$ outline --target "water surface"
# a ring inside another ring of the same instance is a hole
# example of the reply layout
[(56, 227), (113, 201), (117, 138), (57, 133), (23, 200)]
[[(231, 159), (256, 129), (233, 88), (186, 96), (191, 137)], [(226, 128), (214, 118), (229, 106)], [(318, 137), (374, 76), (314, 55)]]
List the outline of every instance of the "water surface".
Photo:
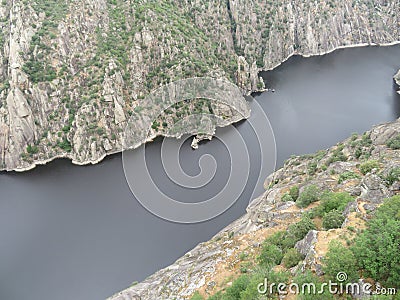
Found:
[[(222, 215), (210, 221), (198, 224), (182, 225), (161, 220), (145, 210), (133, 197), (125, 181), (120, 154), (109, 157), (101, 164), (83, 167), (73, 166), (66, 160), (59, 160), (23, 174), (0, 174), (0, 299), (11, 300), (28, 299), (33, 300), (46, 299), (69, 300), (103, 299), (128, 286), (135, 280), (139, 281), (157, 270), (170, 264), (201, 241), (207, 240), (224, 227), (243, 214), (255, 185), (260, 164), (256, 138), (247, 122), (241, 122), (237, 127), (247, 141), (252, 161), (251, 178), (238, 202)], [(263, 74), (269, 87), (276, 89), (275, 93), (266, 92), (256, 97), (269, 117), (276, 136), (279, 165), (292, 154), (304, 154), (328, 147), (347, 137), (353, 132), (362, 132), (379, 123), (393, 120), (399, 116), (400, 100), (394, 89), (392, 77), (400, 66), (400, 46), (382, 48), (363, 48), (340, 50), (322, 57), (306, 58), (294, 57), (273, 71)], [(201, 145), (199, 151), (192, 151), (187, 141), (181, 152), (181, 160), (184, 169), (193, 176), (199, 171), (197, 158), (206, 153), (212, 154), (218, 162), (216, 181), (210, 184), (207, 193), (214, 194), (223, 186), (227, 179), (227, 149), (220, 141), (215, 140)], [(148, 166), (163, 190), (182, 199), (192, 199), (193, 193), (176, 188), (166, 177), (160, 166), (160, 139), (147, 146)], [(184, 194), (176, 195), (178, 190)]]

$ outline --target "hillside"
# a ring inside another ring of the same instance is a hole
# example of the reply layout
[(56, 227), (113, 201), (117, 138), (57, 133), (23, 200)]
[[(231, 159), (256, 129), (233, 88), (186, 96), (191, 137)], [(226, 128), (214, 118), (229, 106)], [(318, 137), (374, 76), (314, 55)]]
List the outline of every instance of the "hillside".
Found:
[[(343, 0), (317, 1), (288, 0), (280, 1), (236, 0), (192, 1), (184, 0), (158, 1), (88, 0), (79, 1), (53, 0), (2, 0), (0, 8), (0, 170), (25, 170), (59, 157), (67, 157), (77, 164), (97, 163), (109, 154), (121, 151), (123, 132), (131, 115), (140, 114), (146, 95), (160, 85), (180, 79), (202, 76), (225, 78), (236, 84), (244, 94), (262, 89), (263, 83), (258, 76), (259, 71), (273, 68), (293, 54), (309, 56), (326, 53), (341, 47), (364, 44), (389, 44), (400, 40), (399, 35), (400, 6), (398, 1)], [(168, 116), (162, 116), (153, 124), (152, 135), (163, 134), (165, 128), (173, 125), (182, 116), (196, 111), (217, 113), (229, 123), (244, 118), (228, 107), (216, 107), (204, 101), (193, 100), (183, 106), (173, 107)]]
[[(398, 247), (400, 239), (400, 197), (395, 195), (400, 194), (400, 119), (394, 122), (377, 126), (362, 135), (357, 134), (327, 150), (320, 151), (314, 154), (290, 158), (281, 169), (269, 176), (265, 182), (266, 192), (250, 204), (245, 215), (224, 229), (209, 241), (200, 244), (170, 266), (157, 272), (145, 280), (113, 296), (109, 300), (143, 299), (193, 299), (206, 299), (214, 294), (213, 299), (260, 299), (255, 287), (265, 279), (301, 282), (307, 280), (320, 284), (336, 276), (338, 271), (346, 272), (350, 280), (370, 283), (374, 287), (378, 282), (386, 288), (399, 288), (399, 265)], [(332, 299), (331, 295), (325, 294), (303, 299)], [(349, 250), (349, 246), (354, 247), (355, 255)], [(276, 292), (271, 298), (278, 299)], [(339, 244), (330, 243), (336, 240)]]

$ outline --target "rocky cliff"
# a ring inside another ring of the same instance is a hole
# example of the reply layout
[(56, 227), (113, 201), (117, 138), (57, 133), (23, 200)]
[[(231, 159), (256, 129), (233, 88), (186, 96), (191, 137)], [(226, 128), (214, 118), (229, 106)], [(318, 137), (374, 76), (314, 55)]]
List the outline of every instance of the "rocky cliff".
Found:
[[(200, 76), (223, 77), (235, 83), (246, 93), (262, 89), (263, 85), (258, 76), (259, 71), (273, 68), (293, 54), (314, 55), (329, 52), (340, 47), (370, 44), (387, 44), (399, 41), (400, 4), (398, 0), (360, 1), (347, 0), (317, 1), (288, 0), (280, 1), (231, 0), (195, 1), (184, 0), (158, 1), (86, 0), (81, 1), (51, 0), (38, 1), (28, 0), (3, 0), (0, 5), (0, 170), (25, 170), (58, 157), (67, 157), (77, 164), (97, 163), (108, 154), (121, 151), (123, 131), (131, 114), (140, 112), (145, 96), (158, 86), (178, 79)], [(163, 134), (164, 127), (176, 122), (182, 114), (189, 114), (196, 108), (208, 112), (218, 111), (225, 120), (235, 121), (239, 119), (235, 111), (226, 107), (216, 107), (194, 100), (183, 107), (173, 108), (170, 116), (160, 116), (153, 129), (153, 135)]]
[(110, 300), (144, 299), (189, 299), (198, 290), (203, 296), (211, 295), (232, 283), (233, 278), (246, 271), (246, 265), (255, 259), (260, 252), (261, 243), (275, 232), (286, 229), (300, 219), (303, 214), (319, 205), (318, 201), (305, 208), (301, 208), (287, 196), (292, 187), (298, 187), (301, 194), (310, 185), (321, 191), (344, 192), (353, 197), (343, 212), (343, 217), (337, 229), (326, 230), (320, 226), (311, 232), (300, 242), (295, 245), (305, 258), (302, 262), (290, 271), (295, 272), (300, 269), (311, 269), (320, 275), (322, 258), (326, 254), (329, 241), (345, 236), (349, 237), (356, 234), (355, 230), (363, 227), (370, 214), (386, 198), (400, 193), (400, 119), (395, 122), (377, 126), (360, 136), (355, 134), (350, 138), (325, 151), (321, 151), (313, 155), (290, 158), (282, 168), (268, 177), (265, 183), (267, 189), (265, 193), (250, 204), (245, 215), (220, 232), (210, 241), (200, 244), (170, 266), (156, 273), (145, 280), (110, 298)]
[(400, 69), (394, 77), (395, 82), (397, 85), (399, 89), (397, 92), (400, 94)]

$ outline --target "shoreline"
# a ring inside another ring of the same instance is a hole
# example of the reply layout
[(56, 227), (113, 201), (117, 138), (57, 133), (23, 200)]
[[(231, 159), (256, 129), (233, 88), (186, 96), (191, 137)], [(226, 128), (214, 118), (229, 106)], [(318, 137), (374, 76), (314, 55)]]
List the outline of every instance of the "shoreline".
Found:
[[(29, 171), (34, 169), (38, 166), (43, 166), (49, 163), (58, 159), (66, 159), (70, 160), (73, 165), (82, 166), (95, 165), (100, 163), (108, 156), (121, 153), (125, 150), (122, 149), (112, 151), (108, 152), (102, 155), (97, 159), (92, 161), (85, 161), (81, 162), (76, 160), (67, 153), (60, 154), (48, 159), (34, 161), (30, 166), (22, 168), (8, 169), (0, 170), (0, 173), (13, 172), (20, 173)], [(261, 68), (257, 71), (259, 76), (263, 71), (264, 72), (272, 71), (286, 62), (293, 56), (299, 56), (305, 58), (315, 57), (330, 54), (338, 50), (345, 49), (355, 48), (374, 47), (388, 47), (393, 46), (400, 45), (400, 41), (394, 41), (394, 42), (378, 44), (376, 43), (363, 43), (348, 45), (339, 46), (332, 49), (314, 54), (303, 54), (294, 52), (288, 56), (283, 60), (279, 63), (270, 68)], [(150, 137), (144, 142), (131, 148), (135, 149), (141, 146), (150, 142), (154, 141), (154, 139), (160, 136), (167, 137), (180, 138), (182, 135), (171, 136), (159, 134), (161, 135), (154, 135)], [(247, 95), (255, 93), (266, 92), (262, 90), (258, 90), (256, 91), (249, 91), (246, 93)], [(400, 86), (394, 75), (393, 80)], [(225, 125), (227, 126), (235, 123), (238, 121), (233, 121), (232, 123)], [(396, 92), (400, 94), (400, 90)]]
[(299, 56), (305, 58), (316, 57), (325, 55), (330, 54), (338, 50), (355, 48), (376, 47), (389, 47), (393, 46), (400, 45), (400, 40), (398, 41), (394, 41), (394, 42), (378, 44), (376, 43), (362, 43), (350, 45), (347, 45), (339, 46), (330, 50), (325, 51), (314, 54), (303, 54), (295, 52), (294, 52), (288, 56), (281, 62), (277, 64), (270, 68), (260, 68), (259, 73), (262, 72), (272, 71), (273, 70), (280, 66), (284, 63), (288, 61), (291, 57), (295, 56)]

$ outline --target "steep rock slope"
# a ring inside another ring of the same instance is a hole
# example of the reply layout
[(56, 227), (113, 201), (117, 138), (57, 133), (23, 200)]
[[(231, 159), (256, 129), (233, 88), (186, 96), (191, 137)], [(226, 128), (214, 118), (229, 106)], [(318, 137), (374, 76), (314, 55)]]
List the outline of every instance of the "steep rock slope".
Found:
[(305, 212), (316, 206), (312, 205), (303, 209), (297, 207), (293, 201), (284, 201), (285, 194), (294, 186), (299, 187), (301, 193), (307, 186), (314, 185), (322, 191), (345, 192), (354, 197), (343, 213), (345, 217), (342, 228), (325, 231), (310, 231), (303, 242), (296, 245), (306, 256), (302, 267), (306, 268), (320, 269), (320, 257), (326, 253), (326, 243), (344, 233), (352, 233), (347, 228), (362, 225), (368, 217), (368, 212), (374, 211), (384, 199), (400, 193), (400, 119), (395, 122), (377, 126), (362, 136), (355, 135), (330, 149), (313, 154), (289, 159), (282, 168), (268, 177), (265, 183), (267, 189), (265, 193), (250, 204), (245, 215), (224, 229), (209, 241), (200, 244), (170, 266), (157, 272), (145, 280), (113, 296), (109, 300), (146, 299), (189, 299), (198, 289), (205, 295), (210, 295), (220, 288), (227, 285), (227, 281), (240, 274), (243, 253), (254, 259), (260, 252), (261, 243), (275, 232), (284, 229), (298, 221)]
[[(36, 1), (32, 0), (3, 0), (0, 5), (0, 170), (25, 170), (58, 157), (67, 157), (77, 164), (97, 163), (108, 154), (122, 151), (122, 133), (132, 112), (140, 111), (141, 103), (147, 94), (158, 86), (174, 80), (196, 76), (225, 77), (239, 86), (244, 93), (262, 89), (264, 85), (257, 76), (260, 70), (273, 68), (292, 54), (313, 55), (329, 52), (339, 47), (363, 44), (386, 44), (399, 41), (400, 4), (398, 0), (320, 1), (287, 0), (281, 1), (235, 0), (191, 1), (187, 0), (155, 1), (90, 0), (77, 1), (55, 0)], [(222, 117), (233, 122), (239, 119), (233, 109), (216, 107)], [(173, 110), (168, 123), (174, 123), (180, 114), (190, 114), (196, 105), (192, 103), (178, 112)], [(154, 134), (163, 134), (164, 116), (153, 128)], [(202, 111), (211, 112), (216, 108), (201, 102), (197, 107)]]

